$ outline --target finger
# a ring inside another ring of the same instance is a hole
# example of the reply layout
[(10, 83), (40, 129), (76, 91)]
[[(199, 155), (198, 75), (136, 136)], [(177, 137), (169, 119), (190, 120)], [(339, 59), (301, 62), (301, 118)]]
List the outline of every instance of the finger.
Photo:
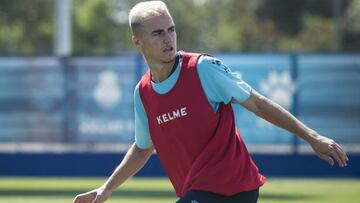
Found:
[(336, 143), (334, 143), (334, 145), (340, 152), (346, 156), (346, 154), (342, 147), (338, 144)]
[(343, 158), (340, 151), (337, 147), (336, 144), (332, 144), (329, 148), (329, 152), (331, 156), (335, 158), (339, 165), (342, 167), (345, 165), (345, 159), (343, 159)]
[(336, 148), (331, 146), (329, 149), (329, 152), (328, 152), (338, 163), (341, 167), (345, 167), (343, 166), (345, 165), (340, 157), (337, 152)]
[(350, 160), (349, 159), (345, 151), (340, 145), (336, 143), (337, 148), (340, 150), (341, 150), (341, 151), (344, 156), (346, 161)]
[(327, 162), (328, 162), (329, 165), (333, 166), (334, 164), (334, 160), (329, 156), (325, 154), (320, 154), (319, 157)]
[(340, 163), (337, 159), (339, 165), (342, 167), (345, 167), (346, 163), (346, 160), (341, 151), (336, 147), (334, 148), (334, 152), (337, 156), (338, 158), (339, 156)]
[(345, 152), (343, 150), (340, 146), (336, 144), (335, 147), (336, 153), (338, 154), (342, 161), (345, 167), (347, 164), (348, 163), (346, 163), (348, 159)]

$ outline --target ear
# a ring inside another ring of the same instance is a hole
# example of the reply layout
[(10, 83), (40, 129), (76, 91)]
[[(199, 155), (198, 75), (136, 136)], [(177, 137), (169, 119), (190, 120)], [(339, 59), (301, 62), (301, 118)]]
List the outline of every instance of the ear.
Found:
[(132, 37), (132, 41), (137, 48), (140, 49), (141, 43), (140, 39), (137, 37), (133, 35)]

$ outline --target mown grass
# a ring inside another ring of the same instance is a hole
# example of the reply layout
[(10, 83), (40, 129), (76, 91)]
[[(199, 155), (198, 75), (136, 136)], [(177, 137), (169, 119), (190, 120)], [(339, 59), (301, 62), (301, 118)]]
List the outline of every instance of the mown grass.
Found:
[[(269, 178), (268, 182), (261, 189), (259, 203), (353, 203), (360, 202), (360, 179), (291, 179), (285, 178), (281, 179)], [(105, 180), (104, 178), (39, 178), (17, 177), (0, 177), (0, 203), (64, 203), (71, 202), (75, 195), (97, 187), (102, 184)], [(120, 187), (106, 203), (161, 203), (176, 202), (176, 197), (169, 182), (166, 178), (133, 178)]]

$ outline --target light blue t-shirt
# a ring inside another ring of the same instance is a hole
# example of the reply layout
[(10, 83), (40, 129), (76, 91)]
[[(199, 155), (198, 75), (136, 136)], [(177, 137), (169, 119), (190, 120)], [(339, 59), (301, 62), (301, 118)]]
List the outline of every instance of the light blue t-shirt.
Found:
[[(243, 81), (239, 73), (234, 73), (224, 64), (219, 60), (213, 57), (207, 56), (200, 56), (202, 57), (198, 60), (197, 69), (201, 84), (208, 99), (214, 111), (216, 112), (221, 102), (227, 104), (233, 100), (233, 99), (240, 103), (245, 101), (250, 97), (252, 88), (247, 83)], [(146, 149), (152, 146), (152, 142), (150, 136), (147, 118), (145, 110), (139, 94), (139, 84), (135, 87), (134, 96), (135, 122), (135, 142), (138, 147), (142, 149)], [(180, 56), (179, 62), (174, 72), (165, 80), (159, 83), (152, 82), (153, 87), (156, 92), (160, 94), (165, 94), (175, 85), (179, 76), (182, 62), (181, 58)]]

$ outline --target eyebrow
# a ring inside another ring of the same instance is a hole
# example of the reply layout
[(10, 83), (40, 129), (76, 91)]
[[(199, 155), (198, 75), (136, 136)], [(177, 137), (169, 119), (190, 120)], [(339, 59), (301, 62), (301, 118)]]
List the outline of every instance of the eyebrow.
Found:
[[(151, 34), (159, 33), (163, 32), (163, 29), (159, 29), (152, 31)], [(174, 24), (173, 26), (169, 27), (168, 30), (171, 29), (175, 28)]]

